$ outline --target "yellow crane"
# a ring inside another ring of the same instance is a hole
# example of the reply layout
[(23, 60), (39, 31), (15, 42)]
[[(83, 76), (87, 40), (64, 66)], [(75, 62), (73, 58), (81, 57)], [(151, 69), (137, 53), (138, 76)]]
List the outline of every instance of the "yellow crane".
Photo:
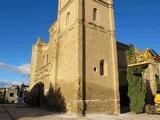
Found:
[(147, 48), (145, 52), (143, 53), (135, 53), (135, 55), (131, 56), (129, 60), (128, 61), (128, 67), (132, 67), (137, 66), (146, 65), (151, 63), (151, 60), (153, 60), (158, 63), (160, 63), (160, 57), (153, 49)]

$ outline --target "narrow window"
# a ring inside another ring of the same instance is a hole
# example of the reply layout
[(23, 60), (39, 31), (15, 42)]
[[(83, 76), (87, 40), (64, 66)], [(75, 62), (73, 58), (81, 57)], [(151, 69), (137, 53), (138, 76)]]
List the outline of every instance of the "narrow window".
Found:
[(93, 11), (93, 21), (97, 21), (97, 8), (94, 8)]
[(69, 24), (70, 20), (70, 12), (68, 12), (66, 16), (66, 26)]
[(108, 74), (107, 65), (106, 61), (102, 60), (100, 62), (100, 76), (104, 76), (102, 75), (107, 76)]
[(104, 60), (101, 60), (100, 63), (100, 74), (101, 76), (104, 75)]

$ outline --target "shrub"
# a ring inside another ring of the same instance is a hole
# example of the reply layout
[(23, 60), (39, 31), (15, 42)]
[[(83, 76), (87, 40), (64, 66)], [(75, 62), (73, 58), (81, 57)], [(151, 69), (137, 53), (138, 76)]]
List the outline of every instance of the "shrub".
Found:
[[(128, 95), (130, 99), (130, 109), (135, 113), (142, 113), (144, 108), (145, 103), (146, 89), (146, 85), (144, 81), (143, 82), (142, 73), (143, 70), (141, 66), (137, 66), (139, 67), (128, 67), (127, 70), (127, 78), (129, 86), (128, 89)], [(135, 61), (133, 61), (137, 59), (135, 59), (134, 46), (132, 45), (130, 45), (130, 47), (128, 51), (126, 52), (127, 56), (128, 61), (129, 60), (132, 60), (133, 64)], [(131, 57), (132, 55), (132, 59)]]
[(160, 79), (157, 79), (157, 91), (160, 91)]

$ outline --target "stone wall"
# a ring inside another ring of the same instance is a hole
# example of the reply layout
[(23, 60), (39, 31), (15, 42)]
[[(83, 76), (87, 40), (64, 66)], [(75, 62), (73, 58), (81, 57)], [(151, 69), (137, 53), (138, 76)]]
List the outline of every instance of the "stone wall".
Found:
[[(71, 0), (65, 1), (59, 0), (58, 18), (56, 22), (51, 26), (49, 30), (50, 34), (50, 39), (48, 43), (43, 43), (39, 38), (35, 46), (33, 46), (31, 67), (30, 86), (30, 91), (36, 84), (40, 83), (44, 85), (44, 96), (45, 94), (45, 90), (49, 88), (49, 84), (53, 84), (53, 89), (60, 89), (61, 94), (65, 100), (67, 113), (72, 114), (79, 114), (77, 115), (93, 113), (118, 114), (119, 112), (119, 92), (118, 88), (119, 84), (118, 79), (118, 71), (117, 52), (115, 36), (114, 20), (112, 0), (108, 1), (90, 0)], [(96, 10), (96, 20), (93, 20), (93, 11)], [(49, 62), (46, 62), (46, 57), (48, 57), (47, 60)]]

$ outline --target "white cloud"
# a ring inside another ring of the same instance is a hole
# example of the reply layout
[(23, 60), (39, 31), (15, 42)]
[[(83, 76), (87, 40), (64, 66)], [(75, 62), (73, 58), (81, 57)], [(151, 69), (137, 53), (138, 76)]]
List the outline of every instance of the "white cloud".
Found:
[(29, 76), (30, 72), (30, 64), (24, 64), (21, 66), (13, 66), (8, 64), (2, 63), (0, 61), (0, 69), (2, 69), (12, 71), (16, 73), (24, 75)]
[(12, 82), (11, 81), (1, 80), (0, 81), (0, 87), (4, 86), (8, 86), (7, 87), (12, 85)]
[(26, 83), (18, 81), (14, 81), (4, 80), (0, 80), (0, 87), (11, 87), (13, 85), (19, 85), (19, 86), (23, 84), (24, 83), (26, 85), (28, 85), (28, 83)]
[(24, 64), (21, 66), (16, 67), (22, 72), (20, 73), (28, 75), (30, 74), (30, 64)]

